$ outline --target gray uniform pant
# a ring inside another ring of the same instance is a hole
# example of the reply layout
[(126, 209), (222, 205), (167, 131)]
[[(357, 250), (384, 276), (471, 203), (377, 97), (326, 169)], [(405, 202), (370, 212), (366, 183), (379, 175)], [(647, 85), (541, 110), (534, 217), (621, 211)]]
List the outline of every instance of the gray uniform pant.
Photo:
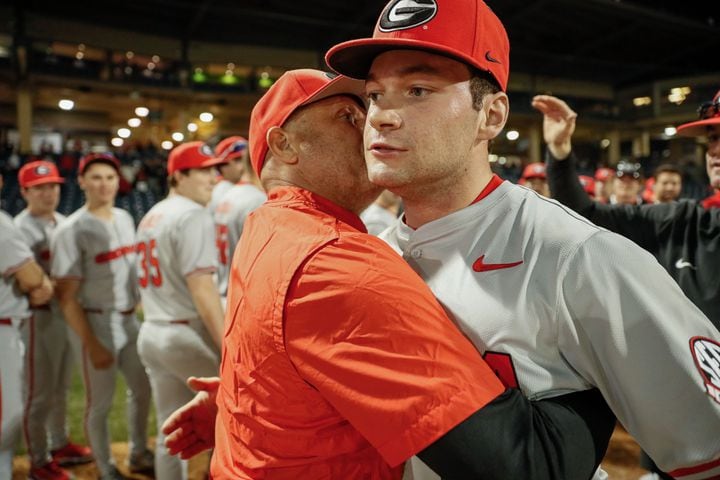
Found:
[(11, 322), (3, 318), (0, 322), (0, 479), (12, 479), (12, 462), (15, 449), (20, 435), (22, 416), (22, 397), (21, 392), (23, 347), (21, 341), (19, 329), (22, 321), (14, 318)]
[(25, 409), (23, 419), (23, 430), (28, 452), (32, 466), (40, 467), (51, 460), (49, 450), (61, 448), (68, 442), (68, 434), (66, 420), (66, 395), (70, 385), (72, 370), (72, 352), (67, 333), (67, 326), (62, 317), (49, 310), (34, 310), (34, 316), (24, 323), (21, 331), (25, 349), (25, 368), (24, 383)]
[(94, 457), (101, 476), (107, 475), (115, 463), (110, 453), (110, 433), (108, 427), (108, 418), (112, 405), (118, 370), (122, 373), (128, 386), (126, 411), (129, 429), (129, 455), (138, 454), (147, 449), (147, 425), (151, 393), (148, 377), (137, 353), (137, 338), (139, 330), (139, 323), (134, 313), (107, 312), (99, 313), (87, 312), (87, 317), (95, 335), (105, 347), (114, 353), (115, 361), (109, 368), (101, 370), (95, 369), (87, 353), (80, 344), (79, 338), (73, 333), (70, 335), (75, 351), (79, 353), (86, 393), (86, 408), (84, 425), (87, 438), (93, 451)]
[(187, 480), (187, 463), (174, 456), (169, 455), (164, 445), (164, 436), (161, 431), (161, 426), (171, 413), (192, 399), (195, 394), (187, 385), (187, 378), (191, 376), (202, 377), (217, 376), (219, 367), (219, 354), (209, 334), (199, 319), (185, 321), (163, 322), (146, 321), (142, 325), (138, 342), (140, 355), (149, 375), (157, 414), (158, 430), (155, 454), (155, 472), (157, 480)]

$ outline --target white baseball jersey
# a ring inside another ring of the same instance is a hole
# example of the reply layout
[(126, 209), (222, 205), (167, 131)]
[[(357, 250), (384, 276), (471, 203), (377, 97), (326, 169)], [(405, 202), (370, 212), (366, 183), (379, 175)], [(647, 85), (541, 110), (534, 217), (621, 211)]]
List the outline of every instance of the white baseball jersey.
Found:
[(23, 233), (30, 248), (34, 255), (35, 259), (48, 275), (50, 272), (50, 252), (49, 239), (52, 233), (58, 224), (67, 217), (57, 212), (53, 213), (54, 220), (49, 220), (31, 215), (26, 208), (14, 218), (14, 223)]
[[(720, 335), (705, 316), (686, 298), (677, 285), (650, 254), (625, 238), (598, 227), (564, 207), (525, 188), (504, 182), (481, 201), (413, 230), (401, 220), (383, 236), (426, 281), (448, 313), (469, 338), (507, 386), (520, 388), (530, 399), (542, 399), (597, 386), (621, 422), (665, 471), (717, 461), (720, 453)], [(698, 479), (720, 474), (718, 461), (699, 474), (687, 473), (678, 478)]]
[(33, 260), (33, 255), (22, 233), (15, 225), (11, 217), (0, 210), (0, 318), (25, 318), (31, 316), (27, 297), (18, 289), (13, 276), (15, 272), (27, 263)]
[(70, 216), (56, 228), (51, 237), (50, 245), (51, 255), (51, 275), (56, 278), (74, 278), (82, 280), (79, 293), (80, 303), (87, 309), (126, 311), (134, 308), (138, 301), (137, 280), (135, 268), (135, 227), (132, 218), (128, 212), (118, 208), (113, 208), (113, 219), (108, 222), (88, 212), (86, 207), (82, 207)]
[(388, 228), (394, 225), (398, 218), (390, 211), (374, 203), (373, 203), (360, 214), (361, 219), (365, 225), (369, 233), (373, 235), (379, 235)]
[(223, 178), (218, 182), (213, 189), (211, 199), (207, 207), (212, 214), (216, 209), (221, 200), (224, 196), (235, 184)]
[(217, 270), (217, 253), (212, 216), (208, 210), (199, 204), (181, 195), (173, 195), (155, 205), (143, 218), (138, 228), (138, 272), (141, 295), (146, 320), (166, 321), (171, 320), (194, 319), (199, 316), (187, 286), (186, 277), (191, 274), (204, 271), (212, 273)]
[(214, 211), (215, 229), (218, 257), (218, 283), (220, 295), (225, 297), (227, 293), (229, 274), (233, 255), (240, 238), (246, 218), (251, 212), (265, 202), (267, 198), (264, 192), (250, 184), (238, 184), (227, 190)]

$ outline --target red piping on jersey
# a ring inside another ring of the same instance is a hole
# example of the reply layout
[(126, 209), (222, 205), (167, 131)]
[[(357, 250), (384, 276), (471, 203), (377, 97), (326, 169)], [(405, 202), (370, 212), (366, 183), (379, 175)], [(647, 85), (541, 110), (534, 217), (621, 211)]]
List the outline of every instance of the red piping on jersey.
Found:
[(122, 257), (131, 253), (135, 253), (137, 251), (137, 247), (134, 245), (126, 245), (113, 250), (96, 255), (95, 260), (97, 264), (107, 263)]
[(91, 387), (87, 363), (88, 361), (88, 355), (87, 348), (83, 346), (82, 349), (82, 371), (84, 379), (86, 394), (86, 403), (83, 421), (83, 425), (85, 436), (88, 442), (91, 442), (91, 437), (89, 436), (88, 423), (90, 411), (92, 403)]
[[(693, 467), (681, 468), (668, 473), (675, 478), (680, 478), (691, 475), (703, 472), (714, 468), (720, 466), (720, 459), (716, 459), (716, 460), (703, 464)], [(708, 480), (715, 480), (720, 479), (720, 475), (716, 475), (712, 477), (708, 477)]]
[(29, 333), (28, 370), (27, 374), (28, 378), (28, 391), (23, 416), (23, 428), (28, 452), (32, 466), (33, 455), (32, 444), (29, 429), (29, 421), (30, 407), (34, 392), (34, 369), (35, 337), (35, 320), (33, 315), (29, 320)]
[(486, 197), (501, 185), (503, 181), (497, 174), (493, 174), (492, 178), (482, 191), (471, 203), (471, 205), (476, 203), (480, 201)]

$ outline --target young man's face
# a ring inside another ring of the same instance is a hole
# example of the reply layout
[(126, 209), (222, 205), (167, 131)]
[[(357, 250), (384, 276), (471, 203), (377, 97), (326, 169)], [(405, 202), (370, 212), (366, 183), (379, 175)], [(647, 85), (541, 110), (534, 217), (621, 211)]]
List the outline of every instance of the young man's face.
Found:
[(712, 187), (716, 189), (720, 189), (720, 125), (714, 125), (708, 128), (708, 147), (706, 155), (706, 159), (707, 173)]
[(215, 167), (206, 167), (208, 168), (190, 169), (185, 172), (177, 172), (174, 174), (178, 185), (176, 189), (178, 193), (204, 206), (208, 204), (212, 197), (212, 192), (214, 187), (217, 182), (216, 177), (216, 171)]
[(546, 179), (538, 177), (533, 177), (535, 178), (530, 178), (525, 181), (525, 186), (531, 189), (541, 195), (546, 197), (550, 197), (549, 191), (549, 187)]
[(119, 187), (119, 176), (117, 170), (112, 166), (106, 163), (100, 162), (95, 162), (90, 164), (79, 178), (79, 183), (88, 200), (92, 203), (113, 204)]
[(401, 194), (407, 185), (421, 190), (426, 186), (441, 181), (449, 181), (464, 173), (471, 150), (478, 144), (477, 133), (480, 112), (474, 109), (469, 86), (470, 74), (466, 65), (448, 58), (420, 51), (394, 50), (379, 55), (373, 62), (366, 84), (368, 112), (364, 136), (368, 174), (372, 182)]
[(26, 202), (31, 213), (35, 215), (43, 215), (51, 213), (55, 211), (59, 203), (60, 193), (60, 185), (56, 183), (49, 183), (21, 189), (21, 193)]
[(227, 164), (221, 165), (218, 166), (218, 169), (224, 179), (232, 183), (236, 183), (241, 180), (244, 172), (244, 157), (247, 155), (246, 150), (243, 155), (239, 157), (231, 159)]
[(638, 196), (642, 188), (642, 184), (639, 180), (626, 175), (624, 177), (615, 177), (613, 184), (613, 191), (617, 203), (622, 204), (636, 204), (638, 201)]
[(669, 172), (662, 172), (657, 175), (653, 186), (653, 190), (656, 202), (661, 203), (667, 203), (676, 200), (680, 195), (682, 187), (682, 178), (680, 174), (667, 171)]

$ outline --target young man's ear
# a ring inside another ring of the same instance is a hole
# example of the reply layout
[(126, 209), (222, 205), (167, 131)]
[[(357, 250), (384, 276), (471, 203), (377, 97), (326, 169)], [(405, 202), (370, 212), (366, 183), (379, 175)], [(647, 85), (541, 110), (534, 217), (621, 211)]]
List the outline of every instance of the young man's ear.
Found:
[(266, 133), (266, 140), (268, 144), (269, 150), (273, 157), (275, 159), (286, 164), (295, 164), (298, 160), (297, 153), (293, 145), (291, 144), (288, 132), (280, 127), (273, 127)]
[(491, 140), (498, 136), (505, 127), (509, 114), (509, 100), (507, 95), (503, 92), (498, 92), (493, 94), (487, 94), (483, 99), (483, 105), (478, 126), (478, 140)]

